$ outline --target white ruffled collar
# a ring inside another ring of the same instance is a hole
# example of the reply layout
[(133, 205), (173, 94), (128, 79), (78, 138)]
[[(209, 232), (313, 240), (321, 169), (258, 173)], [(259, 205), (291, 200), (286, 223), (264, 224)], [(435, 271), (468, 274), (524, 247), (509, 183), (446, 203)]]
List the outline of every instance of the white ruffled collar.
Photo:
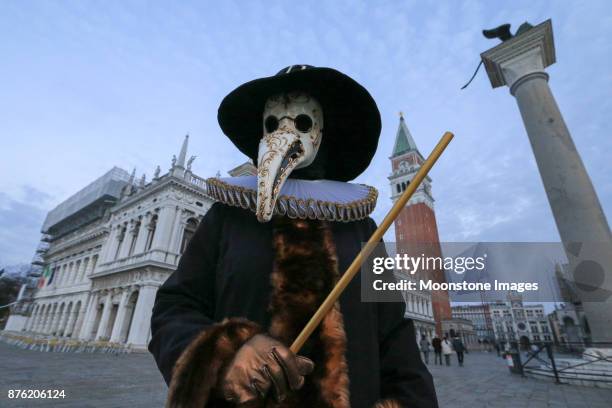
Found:
[[(375, 208), (378, 193), (376, 189), (370, 186), (329, 180), (309, 180), (287, 179), (283, 186), (275, 207), (275, 214), (286, 216), (290, 218), (313, 219), (348, 222), (366, 218)], [(217, 178), (206, 179), (207, 193), (215, 200), (226, 204), (256, 211), (257, 176), (243, 176), (239, 177)]]

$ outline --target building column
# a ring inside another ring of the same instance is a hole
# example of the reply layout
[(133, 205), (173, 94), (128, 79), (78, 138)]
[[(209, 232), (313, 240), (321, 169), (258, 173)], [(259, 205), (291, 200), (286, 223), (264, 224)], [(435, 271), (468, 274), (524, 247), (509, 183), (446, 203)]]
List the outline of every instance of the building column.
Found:
[(61, 286), (61, 282), (63, 278), (64, 274), (67, 270), (67, 264), (64, 264), (58, 268), (57, 272), (54, 277), (54, 279), (52, 282), (53, 287), (56, 288)]
[(84, 323), (78, 336), (79, 339), (88, 340), (90, 339), (90, 334), (92, 331), (95, 318), (95, 315), (97, 311), (97, 302), (99, 297), (99, 293), (93, 292), (89, 300), (84, 320)]
[(108, 232), (108, 236), (101, 248), (99, 255), (99, 261), (100, 263), (104, 263), (108, 261), (109, 259), (110, 248), (114, 245), (113, 243), (115, 236), (115, 231), (114, 227), (110, 226)]
[(62, 314), (61, 319), (59, 322), (57, 331), (57, 335), (63, 337), (64, 335), (67, 323), (72, 312), (72, 307), (68, 304), (67, 304)]
[(81, 271), (78, 277), (77, 276), (77, 280), (78, 284), (83, 282), (86, 275), (92, 259), (91, 256), (87, 256), (83, 258), (81, 266)]
[(48, 304), (48, 307), (46, 308), (45, 313), (43, 317), (43, 321), (41, 323), (41, 333), (46, 334), (49, 326), (52, 315), (53, 308), (53, 304)]
[(612, 342), (612, 241), (612, 235), (595, 190), (548, 84), (549, 76), (544, 69), (555, 62), (555, 54), (551, 21), (548, 20), (481, 54), (493, 87), (507, 85), (515, 97), (525, 126), (548, 199), (572, 272), (567, 278), (575, 282), (587, 317), (593, 342)]
[[(74, 326), (77, 318), (77, 313), (79, 313), (79, 311), (77, 311), (77, 307), (78, 301), (74, 302), (68, 319), (64, 331), (64, 336), (67, 337), (71, 337), (72, 334), (74, 330)], [(81, 308), (82, 310), (82, 305)]]
[(110, 342), (119, 342), (122, 329), (126, 315), (126, 304), (128, 300), (130, 294), (130, 290), (128, 288), (124, 288), (122, 294), (118, 308), (117, 314), (112, 331), (110, 338)]
[(39, 309), (39, 314), (37, 322), (36, 321), (34, 332), (38, 333), (42, 333), (43, 326), (45, 319), (45, 314), (48, 308), (44, 307), (40, 310)]
[(39, 315), (37, 321), (35, 325), (34, 332), (38, 333), (42, 332), (43, 327), (43, 323), (44, 323), (47, 310), (47, 305), (42, 305), (41, 309), (39, 311)]
[(81, 338), (80, 337), (80, 333), (83, 323), (87, 310), (87, 304), (90, 302), (82, 301), (81, 301), (75, 323), (71, 331), (71, 337)]
[(65, 287), (69, 281), (69, 278), (71, 273), (74, 266), (73, 262), (72, 261), (67, 264), (66, 268), (63, 272), (61, 279), (58, 283), (59, 288), (60, 287)]
[(125, 233), (120, 251), (118, 258), (120, 259), (125, 258), (129, 255), (129, 250), (132, 244), (132, 240), (135, 239), (134, 235), (134, 231), (136, 223), (133, 219), (128, 224), (126, 228)]
[(181, 216), (179, 212), (175, 222), (172, 229), (172, 233), (169, 245), (168, 251), (175, 254), (179, 254), (182, 235), (182, 232), (185, 230), (187, 218)]
[(74, 284), (78, 282), (81, 271), (84, 265), (84, 259), (81, 259), (75, 263), (75, 271), (73, 276), (71, 280), (71, 283)]
[(94, 338), (96, 340), (101, 340), (102, 337), (106, 330), (107, 325), (109, 320), (112, 303), (112, 291), (108, 291), (105, 298), (102, 315), (100, 321), (96, 334)]
[(174, 220), (176, 212), (176, 209), (172, 207), (162, 207), (159, 212), (156, 229), (152, 245), (152, 249), (159, 250), (167, 252), (169, 250), (168, 246)]
[(62, 309), (60, 304), (58, 304), (58, 306), (54, 314), (50, 330), (50, 334), (55, 336), (56, 335), (57, 335), (59, 323), (62, 317), (63, 312), (64, 314), (64, 310), (63, 307)]
[(55, 304), (50, 310), (48, 316), (45, 326), (45, 334), (51, 334), (52, 329), (54, 320), (58, 311), (59, 305)]
[(149, 231), (149, 224), (151, 219), (151, 215), (152, 214), (148, 213), (141, 218), (141, 224), (138, 233), (136, 237), (136, 243), (134, 249), (134, 254), (140, 254), (144, 252)]
[(146, 345), (150, 329), (150, 321), (156, 293), (158, 288), (155, 286), (146, 285), (141, 287), (138, 294), (138, 298), (127, 343), (140, 347), (146, 347)]
[(32, 330), (38, 309), (37, 310), (36, 305), (33, 305), (31, 309), (30, 315), (27, 320), (25, 325), (24, 326), (24, 330), (27, 332), (32, 331)]
[(100, 262), (99, 254), (92, 254), (90, 261), (88, 266), (89, 270), (85, 272), (85, 274), (84, 278), (86, 278), (91, 275), (95, 273), (95, 269), (98, 265)]
[(115, 259), (115, 255), (117, 250), (117, 246), (119, 245), (119, 236), (121, 235), (122, 225), (116, 225), (111, 228), (110, 235), (109, 239), (105, 246), (104, 250), (104, 259), (99, 260), (101, 263), (105, 263), (113, 261)]

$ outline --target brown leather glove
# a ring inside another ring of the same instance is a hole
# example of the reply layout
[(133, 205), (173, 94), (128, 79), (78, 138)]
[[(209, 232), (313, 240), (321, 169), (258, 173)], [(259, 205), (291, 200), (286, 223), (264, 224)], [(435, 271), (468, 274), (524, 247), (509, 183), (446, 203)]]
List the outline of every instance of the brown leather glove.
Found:
[(238, 351), (221, 376), (219, 386), (219, 390), (226, 400), (239, 404), (244, 404), (260, 398), (264, 398), (270, 389), (274, 398), (279, 402), (286, 398), (289, 392), (300, 389), (304, 383), (304, 376), (310, 374), (314, 367), (314, 363), (308, 358), (296, 355), (289, 349), (277, 340), (259, 333), (246, 342)]

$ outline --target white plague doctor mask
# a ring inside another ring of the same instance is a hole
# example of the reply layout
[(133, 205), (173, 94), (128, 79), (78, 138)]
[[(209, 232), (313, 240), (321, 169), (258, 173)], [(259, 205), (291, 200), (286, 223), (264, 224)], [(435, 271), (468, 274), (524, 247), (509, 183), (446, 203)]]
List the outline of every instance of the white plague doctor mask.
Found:
[(275, 95), (269, 98), (265, 104), (263, 116), (263, 136), (259, 144), (258, 157), (256, 217), (261, 222), (268, 222), (272, 217), (276, 203), (282, 188), (289, 175), (293, 170), (309, 166), (315, 158), (321, 143), (323, 127), (323, 114), (321, 104), (308, 94), (303, 92), (290, 92)]

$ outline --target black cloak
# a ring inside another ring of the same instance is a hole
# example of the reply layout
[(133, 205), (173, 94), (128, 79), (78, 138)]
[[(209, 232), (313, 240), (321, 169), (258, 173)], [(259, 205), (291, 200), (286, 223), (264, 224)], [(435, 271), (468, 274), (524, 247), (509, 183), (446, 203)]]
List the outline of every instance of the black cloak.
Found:
[[(218, 398), (215, 392), (219, 372), (243, 343), (258, 332), (266, 332), (289, 345), (337, 280), (330, 271), (344, 272), (376, 228), (375, 222), (370, 218), (349, 222), (331, 222), (277, 218), (268, 223), (259, 223), (251, 211), (216, 202), (204, 217), (181, 259), (178, 268), (158, 290), (151, 322), (152, 337), (149, 347), (166, 382), (170, 385), (168, 405), (172, 407), (195, 406), (219, 407), (232, 406)], [(437, 407), (433, 379), (421, 360), (412, 320), (404, 318), (405, 303), (366, 303), (360, 301), (360, 278), (355, 278), (343, 293), (337, 306), (300, 353), (314, 359), (316, 367), (297, 397), (280, 405), (290, 407)], [(321, 269), (321, 275), (312, 274)]]

